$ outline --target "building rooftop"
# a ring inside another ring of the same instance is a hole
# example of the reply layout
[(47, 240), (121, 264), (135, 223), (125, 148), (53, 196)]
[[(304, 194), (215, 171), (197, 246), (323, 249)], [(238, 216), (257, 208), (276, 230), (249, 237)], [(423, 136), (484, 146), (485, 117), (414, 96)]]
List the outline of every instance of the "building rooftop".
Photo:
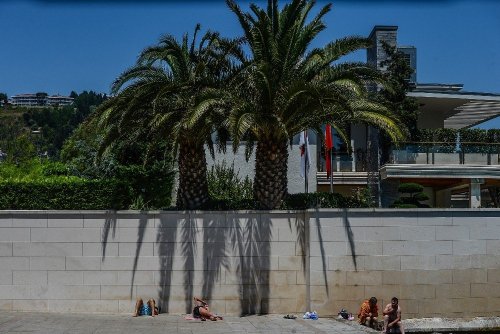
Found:
[(423, 114), (432, 114), (441, 113), (444, 117), (444, 127), (455, 129), (466, 128), (474, 126), (494, 118), (500, 115), (500, 94), (473, 92), (461, 91), (463, 84), (444, 84), (428, 83), (426, 84), (418, 84), (406, 95), (416, 98), (420, 105), (420, 112)]

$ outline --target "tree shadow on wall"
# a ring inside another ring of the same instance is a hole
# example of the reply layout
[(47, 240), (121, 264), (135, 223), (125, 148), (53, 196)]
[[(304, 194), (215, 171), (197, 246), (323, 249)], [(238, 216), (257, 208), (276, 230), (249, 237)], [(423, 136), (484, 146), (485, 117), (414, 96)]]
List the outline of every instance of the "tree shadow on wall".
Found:
[(133, 294), (133, 289), (135, 277), (135, 275), (140, 254), (140, 251), (142, 247), (145, 232), (147, 228), (148, 220), (148, 216), (142, 212), (139, 221), (139, 223), (137, 235), (136, 250), (134, 260), (132, 275), (130, 289), (130, 297), (132, 300)]
[(321, 255), (322, 265), (323, 278), (324, 280), (327, 297), (329, 296), (329, 288), (327, 276), (327, 271), (326, 256), (324, 246), (322, 230), (321, 222), (319, 216), (319, 212), (320, 211), (316, 210), (315, 220), (317, 229), (318, 241)]
[(236, 270), (239, 280), (241, 316), (257, 314), (269, 314), (270, 266), (270, 241), (272, 238), (272, 221), (269, 219), (261, 219), (259, 223), (259, 218), (248, 218), (243, 227), (238, 219), (234, 219), (231, 223), (232, 241), (233, 246), (238, 252), (238, 257)]
[(213, 290), (216, 281), (220, 280), (221, 269), (230, 270), (230, 265), (226, 251), (228, 237), (231, 233), (231, 226), (227, 227), (225, 216), (221, 215), (215, 215), (216, 219), (204, 219), (203, 222), (203, 266), (204, 274), (203, 278), (202, 297), (209, 300), (212, 298)]
[(158, 249), (158, 253), (160, 264), (159, 300), (159, 304), (161, 307), (161, 313), (168, 313), (169, 311), (170, 292), (171, 286), (173, 263), (175, 252), (177, 229), (177, 220), (173, 224), (167, 219), (167, 215), (160, 215), (159, 224), (157, 228), (157, 236), (156, 240)]
[(197, 252), (197, 247), (196, 236), (198, 231), (196, 219), (195, 219), (190, 215), (181, 223), (181, 227), (182, 245), (181, 243), (182, 254), (184, 258), (184, 289), (186, 300), (186, 307), (185, 309), (186, 313), (191, 313), (192, 309), (194, 281), (195, 260)]
[[(297, 235), (297, 239), (296, 243), (299, 245), (302, 267), (303, 272), (306, 273), (306, 269), (307, 263), (306, 264), (307, 250), (307, 235), (308, 231), (307, 230), (305, 221), (305, 217), (301, 216), (297, 214), (295, 221), (295, 227)], [(292, 230), (292, 221), (289, 219), (288, 221), (291, 232)]]
[(116, 216), (111, 214), (112, 213), (107, 212), (104, 224), (101, 235), (101, 248), (102, 250), (101, 261), (104, 262), (106, 256), (106, 252), (109, 234), (111, 231), (113, 240), (115, 237), (117, 221)]
[[(324, 246), (322, 226), (319, 210), (316, 210), (315, 215), (316, 232), (317, 232), (319, 247), (321, 255), (323, 277), (326, 290), (327, 296), (329, 296), (329, 287), (327, 275), (327, 265), (326, 261), (327, 257)], [(346, 236), (349, 244), (351, 256), (354, 266), (354, 267), (357, 272), (357, 258), (355, 248), (354, 234), (351, 227), (347, 214), (347, 209), (343, 209), (342, 221)], [(304, 227), (304, 236), (306, 232)]]
[(349, 244), (351, 253), (351, 257), (354, 265), (355, 271), (357, 271), (357, 258), (355, 248), (354, 234), (353, 232), (348, 218), (347, 209), (343, 208), (343, 224), (345, 231)]

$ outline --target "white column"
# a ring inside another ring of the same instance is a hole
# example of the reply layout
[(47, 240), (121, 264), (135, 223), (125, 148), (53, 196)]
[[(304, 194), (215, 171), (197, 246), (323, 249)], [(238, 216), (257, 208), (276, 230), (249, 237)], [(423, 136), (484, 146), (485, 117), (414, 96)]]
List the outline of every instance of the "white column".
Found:
[(469, 207), (472, 208), (479, 208), (481, 205), (481, 184), (484, 183), (484, 179), (480, 178), (474, 178), (470, 180), (469, 195), (470, 196), (469, 203)]

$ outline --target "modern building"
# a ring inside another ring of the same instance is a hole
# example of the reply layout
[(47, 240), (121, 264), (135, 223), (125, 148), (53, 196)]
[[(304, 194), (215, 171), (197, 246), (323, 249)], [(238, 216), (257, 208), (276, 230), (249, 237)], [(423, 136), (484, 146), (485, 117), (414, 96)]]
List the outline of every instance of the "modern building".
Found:
[[(500, 185), (500, 145), (493, 143), (461, 143), (459, 137), (454, 147), (444, 147), (443, 143), (409, 143), (391, 150), (389, 161), (381, 162), (378, 131), (362, 125), (351, 125), (351, 145), (354, 149), (352, 153), (340, 150), (334, 155), (333, 176), (334, 191), (349, 195), (355, 187), (373, 187), (378, 190), (379, 204), (384, 207), (390, 206), (399, 195), (397, 191), (399, 184), (403, 182), (413, 182), (421, 184), (430, 198), (429, 205), (433, 207), (479, 207), (487, 205), (491, 189)], [(416, 73), (409, 79), (414, 88), (407, 95), (416, 98), (420, 106), (417, 125), (419, 129), (459, 129), (468, 128), (487, 121), (500, 115), (500, 95), (464, 92), (462, 84), (422, 84), (416, 83)], [(410, 66), (416, 71), (416, 47), (397, 47), (397, 26), (375, 26), (370, 35), (375, 44), (367, 53), (367, 62), (382, 70), (388, 57), (383, 47), (384, 42), (396, 48), (407, 55)], [(317, 186), (319, 191), (328, 191), (330, 181), (326, 177), (323, 158), (318, 156)]]
[(71, 105), (75, 99), (67, 96), (55, 95), (50, 96), (45, 93), (38, 93), (34, 94), (28, 93), (30, 94), (20, 94), (12, 96), (9, 101), (13, 106), (30, 107), (57, 106)]
[[(401, 146), (392, 148), (385, 155), (389, 157), (383, 161), (378, 130), (359, 124), (352, 124), (350, 130), (350, 146), (352, 150), (348, 151), (347, 145), (334, 137), (334, 149), (332, 169), (332, 191), (350, 196), (362, 189), (369, 188), (381, 207), (388, 207), (399, 197), (398, 188), (400, 183), (413, 182), (421, 184), (429, 198), (428, 204), (432, 207), (484, 207), (490, 204), (490, 190), (494, 187), (500, 187), (500, 144), (492, 143), (459, 143), (460, 149), (445, 147), (440, 143), (405, 143)], [(462, 84), (425, 84), (417, 83), (417, 49), (413, 46), (398, 46), (397, 41), (397, 26), (375, 26), (369, 36), (373, 41), (373, 47), (367, 50), (367, 63), (385, 71), (384, 65), (388, 58), (383, 46), (384, 42), (405, 54), (408, 62), (414, 72), (408, 79), (413, 88), (407, 95), (417, 99), (419, 106), (419, 114), (417, 125), (419, 129), (459, 129), (468, 128), (487, 121), (500, 115), (500, 95), (465, 92)], [(308, 177), (308, 192), (330, 191), (331, 183), (326, 174), (326, 163), (323, 150), (324, 138), (309, 131), (311, 162), (311, 171)], [(306, 182), (300, 175), (300, 152), (297, 135), (289, 149), (288, 168), (288, 193), (304, 192)], [(234, 155), (231, 150), (213, 160), (209, 157), (207, 161), (209, 165), (224, 161), (229, 165), (233, 164), (240, 176), (253, 178), (255, 159), (253, 155), (247, 163), (244, 158), (244, 144)]]
[(47, 104), (51, 106), (62, 106), (69, 105), (73, 104), (74, 100), (74, 98), (66, 96), (58, 95), (47, 96)]

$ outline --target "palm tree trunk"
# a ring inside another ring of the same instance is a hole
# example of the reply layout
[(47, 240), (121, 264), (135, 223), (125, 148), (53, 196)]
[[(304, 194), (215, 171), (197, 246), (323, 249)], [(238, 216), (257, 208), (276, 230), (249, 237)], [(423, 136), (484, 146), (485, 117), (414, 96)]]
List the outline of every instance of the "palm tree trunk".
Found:
[(178, 209), (186, 209), (190, 210), (202, 208), (209, 200), (208, 190), (206, 157), (203, 144), (199, 144), (186, 142), (179, 146), (178, 166), (179, 168), (179, 185), (177, 193), (177, 198), (176, 205)]
[(287, 172), (288, 156), (287, 141), (273, 138), (268, 138), (258, 141), (256, 152), (255, 178), (254, 181), (254, 197), (261, 205), (265, 209), (275, 209), (279, 207), (287, 192)]

